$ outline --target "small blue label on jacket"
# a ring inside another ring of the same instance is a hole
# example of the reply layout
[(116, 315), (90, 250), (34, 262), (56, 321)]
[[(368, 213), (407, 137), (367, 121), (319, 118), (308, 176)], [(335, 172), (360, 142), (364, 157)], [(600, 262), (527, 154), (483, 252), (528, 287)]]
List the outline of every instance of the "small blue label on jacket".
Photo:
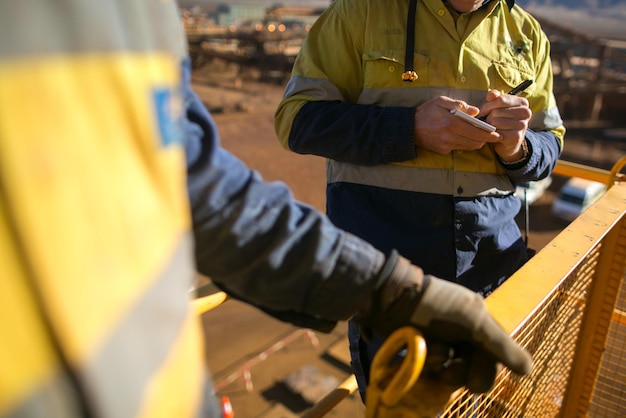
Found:
[(181, 119), (182, 117), (182, 104), (179, 95), (170, 89), (166, 88), (160, 88), (153, 91), (153, 97), (162, 145), (166, 147), (173, 144), (182, 144), (182, 139)]

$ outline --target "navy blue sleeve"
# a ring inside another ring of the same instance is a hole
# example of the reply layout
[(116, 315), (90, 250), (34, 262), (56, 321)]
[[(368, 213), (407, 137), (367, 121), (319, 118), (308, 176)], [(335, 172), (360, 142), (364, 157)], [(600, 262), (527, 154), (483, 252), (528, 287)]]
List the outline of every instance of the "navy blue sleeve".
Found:
[(512, 181), (516, 183), (522, 182), (539, 180), (548, 177), (552, 172), (561, 154), (561, 148), (559, 139), (550, 131), (537, 131), (527, 130), (526, 135), (526, 139), (530, 153), (530, 157), (527, 162), (518, 166), (505, 166), (508, 174)]
[(300, 109), (293, 122), (289, 138), (289, 147), (292, 151), (302, 154), (313, 154), (339, 161), (368, 166), (409, 160), (415, 158), (416, 152), (413, 138), (414, 108), (400, 107), (382, 107), (374, 105), (361, 105), (344, 102), (315, 101), (307, 103)]
[[(187, 112), (186, 135), (186, 147), (188, 162), (188, 190), (191, 207), (197, 269), (230, 294), (269, 312), (282, 314), (296, 313), (331, 321), (347, 319), (369, 300), (379, 271), (384, 261), (384, 255), (365, 242), (333, 226), (323, 213), (295, 201), (286, 185), (278, 182), (268, 183), (233, 155), (220, 147), (217, 128), (207, 110), (189, 87), (185, 87)], [(275, 315), (284, 319), (286, 315)]]

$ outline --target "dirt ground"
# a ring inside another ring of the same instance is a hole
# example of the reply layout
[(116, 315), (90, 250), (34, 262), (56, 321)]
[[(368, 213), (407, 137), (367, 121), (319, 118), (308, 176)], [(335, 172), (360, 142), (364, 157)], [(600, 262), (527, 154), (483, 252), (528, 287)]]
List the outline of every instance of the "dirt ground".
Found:
[[(308, 374), (304, 378), (308, 386), (323, 390), (331, 383), (341, 382), (349, 376), (346, 325), (341, 323), (331, 334), (311, 333), (273, 319), (253, 308), (235, 301), (228, 302), (202, 316), (207, 339), (207, 360), (220, 394), (230, 397), (237, 418), (288, 418), (301, 416), (321, 394), (304, 393), (289, 389), (286, 383), (288, 377), (305, 370)], [(324, 161), (321, 157), (297, 155), (283, 149), (277, 141), (273, 127), (273, 113), (282, 95), (284, 85), (261, 83), (245, 79), (237, 79), (230, 73), (223, 75), (197, 71), (194, 77), (194, 88), (212, 114), (219, 128), (222, 145), (245, 162), (269, 181), (281, 181), (289, 185), (297, 199), (323, 211), (325, 203)], [(609, 170), (620, 156), (626, 155), (626, 131), (619, 127), (599, 125), (589, 126), (571, 123), (563, 159)], [(530, 245), (539, 249), (552, 239), (565, 225), (554, 220), (549, 213), (551, 198), (564, 179), (555, 179), (547, 194), (532, 207)], [(364, 417), (364, 409), (358, 395), (352, 395), (326, 416), (331, 417)]]

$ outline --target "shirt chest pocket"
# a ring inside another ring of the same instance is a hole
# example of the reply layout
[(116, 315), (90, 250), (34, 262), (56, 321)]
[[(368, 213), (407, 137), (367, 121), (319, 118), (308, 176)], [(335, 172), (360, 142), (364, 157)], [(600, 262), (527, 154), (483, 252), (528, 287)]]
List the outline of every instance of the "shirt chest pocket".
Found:
[(387, 50), (371, 51), (363, 54), (363, 69), (364, 81), (363, 85), (364, 89), (393, 88), (427, 86), (429, 81), (428, 58), (429, 57), (415, 53), (413, 57), (414, 63), (414, 70), (417, 74), (418, 78), (413, 82), (406, 82), (402, 80), (402, 75), (405, 70), (405, 50)]
[[(504, 92), (508, 92), (521, 83), (526, 80), (536, 80), (536, 74), (529, 66), (522, 62), (518, 63), (512, 63), (494, 62), (492, 65), (492, 70), (490, 71), (491, 87)], [(536, 88), (536, 84), (532, 84), (519, 95), (528, 96), (532, 96), (534, 91)]]

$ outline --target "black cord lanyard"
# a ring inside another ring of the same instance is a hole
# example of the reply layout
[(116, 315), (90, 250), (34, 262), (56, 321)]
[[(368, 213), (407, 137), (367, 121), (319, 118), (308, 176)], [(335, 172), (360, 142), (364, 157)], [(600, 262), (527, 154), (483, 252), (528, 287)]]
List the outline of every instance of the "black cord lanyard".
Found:
[(415, 29), (415, 23), (417, 0), (410, 0), (409, 8), (408, 12), (406, 30), (405, 65), (404, 73), (402, 75), (402, 80), (405, 81), (411, 82), (415, 81), (418, 77), (417, 73), (414, 70), (414, 51)]
[[(417, 80), (418, 76), (414, 69), (414, 52), (415, 30), (415, 20), (416, 16), (417, 0), (410, 0), (409, 8), (408, 12), (406, 30), (405, 63), (405, 67), (402, 76), (402, 81), (412, 82)], [(514, 6), (515, 2), (514, 0), (506, 0), (509, 10)], [(490, 0), (485, 0), (481, 6), (484, 7), (492, 1)]]

